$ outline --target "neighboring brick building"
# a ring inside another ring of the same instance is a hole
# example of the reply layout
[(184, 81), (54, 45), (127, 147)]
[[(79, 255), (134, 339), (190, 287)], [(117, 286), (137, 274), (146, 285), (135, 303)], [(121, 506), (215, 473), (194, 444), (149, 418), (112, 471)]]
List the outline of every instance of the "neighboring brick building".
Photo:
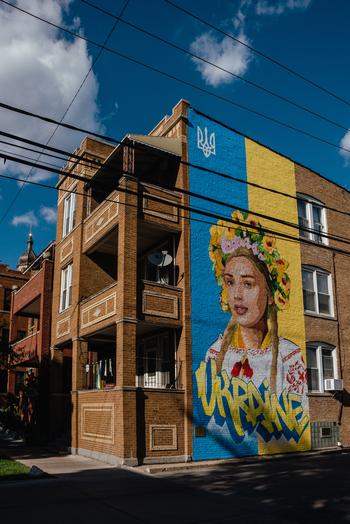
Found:
[[(346, 244), (326, 238), (324, 234), (347, 236), (347, 218), (324, 208), (349, 209), (350, 194), (311, 171), (191, 109), (185, 101), (179, 101), (170, 117), (166, 117), (147, 135), (127, 135), (117, 148), (87, 137), (75, 153), (82, 156), (84, 162), (76, 166), (74, 159), (66, 165), (58, 182), (59, 193), (52, 314), (51, 357), (56, 369), (65, 369), (67, 391), (71, 371), (72, 433), (71, 452), (127, 464), (204, 459), (306, 450), (317, 446), (350, 445), (350, 424), (345, 390), (350, 387), (350, 376), (345, 359), (348, 322), (349, 291), (342, 283), (347, 272), (348, 255), (332, 252), (332, 247), (350, 251)], [(340, 377), (344, 380), (344, 393), (324, 392), (324, 379)], [(301, 227), (300, 234), (311, 242), (299, 243), (298, 219)], [(70, 172), (90, 180), (73, 180)], [(307, 395), (306, 366), (311, 390)]]
[(11, 306), (10, 339), (12, 354), (12, 362), (16, 365), (9, 371), (8, 384), (8, 392), (17, 393), (15, 378), (19, 369), (26, 372), (25, 380), (30, 375), (35, 384), (37, 395), (33, 409), (36, 425), (41, 439), (45, 440), (48, 436), (46, 432), (49, 428), (49, 417), (50, 347), (53, 270), (55, 245), (52, 241), (38, 256), (29, 256), (25, 254), (20, 257), (19, 264), (27, 280), (23, 286), (13, 293)]
[[(5, 394), (7, 391), (7, 380), (8, 374), (7, 367), (8, 363), (9, 347), (10, 317), (11, 303), (11, 297), (14, 290), (20, 288), (29, 278), (20, 271), (9, 268), (6, 264), (0, 264), (0, 350), (0, 356), (1, 360), (0, 369), (0, 394)], [(22, 369), (17, 371), (17, 374), (13, 376), (13, 389), (17, 391), (21, 383), (23, 383), (24, 379), (25, 370)], [(21, 320), (19, 328), (20, 333), (23, 333), (26, 327), (25, 321)]]

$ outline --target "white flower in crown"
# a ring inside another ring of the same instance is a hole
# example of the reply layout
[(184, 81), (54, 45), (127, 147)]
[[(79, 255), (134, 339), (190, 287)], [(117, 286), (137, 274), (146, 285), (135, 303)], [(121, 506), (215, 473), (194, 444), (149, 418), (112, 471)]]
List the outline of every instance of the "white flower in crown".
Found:
[(221, 238), (221, 249), (224, 254), (231, 254), (235, 252), (239, 248), (243, 247), (252, 251), (253, 255), (255, 255), (261, 261), (265, 262), (265, 258), (263, 254), (259, 250), (257, 242), (253, 242), (246, 236), (243, 238), (236, 236), (233, 240), (228, 240), (225, 238)]

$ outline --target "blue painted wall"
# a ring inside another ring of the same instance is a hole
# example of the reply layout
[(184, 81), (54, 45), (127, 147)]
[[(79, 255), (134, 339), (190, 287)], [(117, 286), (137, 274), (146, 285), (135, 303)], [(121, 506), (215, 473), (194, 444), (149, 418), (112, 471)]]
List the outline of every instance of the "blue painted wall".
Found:
[[(200, 220), (216, 223), (215, 219), (206, 218), (191, 211), (191, 288), (192, 310), (192, 362), (193, 384), (193, 460), (200, 460), (257, 454), (257, 446), (256, 435), (250, 439), (245, 438), (243, 443), (234, 442), (228, 428), (220, 427), (214, 420), (208, 421), (201, 408), (201, 403), (197, 396), (196, 383), (194, 375), (211, 344), (223, 333), (229, 319), (229, 314), (222, 312), (219, 302), (220, 289), (217, 285), (208, 252), (210, 223), (201, 223)], [(243, 137), (214, 123), (190, 109), (189, 114), (188, 140), (189, 162), (211, 169), (229, 174), (242, 180), (246, 180), (245, 142)], [(224, 217), (230, 217), (233, 210), (239, 207), (248, 208), (248, 200), (247, 185), (227, 179), (190, 167), (190, 191), (214, 198), (219, 201), (228, 203), (230, 207), (203, 201), (194, 197), (190, 198), (190, 208), (199, 208)], [(205, 155), (202, 147), (198, 142), (198, 126), (205, 140), (205, 128), (209, 139), (213, 132), (215, 136), (215, 154)], [(206, 427), (206, 437), (195, 437), (195, 426)]]

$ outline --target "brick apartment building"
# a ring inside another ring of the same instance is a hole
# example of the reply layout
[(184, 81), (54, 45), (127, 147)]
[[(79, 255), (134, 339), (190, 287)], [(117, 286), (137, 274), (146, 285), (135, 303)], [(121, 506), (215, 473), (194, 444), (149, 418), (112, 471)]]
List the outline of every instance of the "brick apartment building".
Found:
[[(8, 373), (8, 392), (16, 394), (31, 380), (33, 388), (30, 399), (25, 399), (26, 403), (30, 402), (30, 420), (26, 420), (28, 416), (27, 409), (23, 408), (22, 419), (31, 424), (35, 425), (41, 440), (45, 441), (49, 436), (48, 432), (51, 427), (49, 423), (50, 375), (50, 348), (53, 271), (55, 245), (52, 241), (37, 257), (32, 250), (32, 239), (30, 234), (27, 251), (20, 257), (18, 266), (23, 272), (24, 283), (21, 288), (12, 292), (9, 338), (12, 351), (11, 367)], [(57, 417), (59, 416), (58, 406), (52, 405)], [(20, 385), (17, 377), (20, 372), (21, 379)], [(20, 411), (22, 406), (20, 401)]]
[[(0, 355), (1, 360), (0, 369), (0, 394), (4, 396), (8, 390), (7, 387), (8, 373), (7, 369), (9, 350), (10, 322), (11, 298), (14, 291), (18, 289), (27, 282), (28, 276), (24, 275), (21, 268), (13, 269), (4, 264), (0, 264), (0, 302), (1, 306), (0, 313), (0, 334), (1, 338)], [(25, 369), (19, 367), (12, 375), (12, 383), (11, 392), (17, 393), (20, 386), (24, 381)], [(21, 318), (19, 325), (19, 336), (24, 335), (26, 327), (26, 322)], [(25, 255), (32, 246), (30, 238), (24, 254)]]
[[(57, 388), (71, 389), (71, 451), (110, 462), (129, 464), (192, 460), (295, 451), (350, 444), (349, 402), (350, 370), (346, 364), (350, 291), (345, 282), (350, 265), (348, 245), (333, 237), (346, 237), (350, 218), (328, 208), (350, 209), (350, 195), (346, 190), (273, 151), (212, 120), (179, 101), (170, 117), (166, 117), (147, 135), (127, 135), (117, 147), (87, 137), (75, 153), (82, 157), (82, 163), (67, 162), (58, 183), (58, 211), (52, 309), (51, 358), (57, 369), (65, 368), (66, 383)], [(344, 390), (325, 390), (325, 379), (343, 379)], [(250, 294), (255, 289), (257, 299), (253, 302)]]

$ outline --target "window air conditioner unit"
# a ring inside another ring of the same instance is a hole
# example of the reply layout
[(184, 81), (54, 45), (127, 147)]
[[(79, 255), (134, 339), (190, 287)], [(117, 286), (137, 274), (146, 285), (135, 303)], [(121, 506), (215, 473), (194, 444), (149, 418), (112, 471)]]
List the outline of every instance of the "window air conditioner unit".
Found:
[(341, 379), (325, 379), (324, 382), (324, 390), (327, 391), (342, 391), (343, 389), (343, 380)]

